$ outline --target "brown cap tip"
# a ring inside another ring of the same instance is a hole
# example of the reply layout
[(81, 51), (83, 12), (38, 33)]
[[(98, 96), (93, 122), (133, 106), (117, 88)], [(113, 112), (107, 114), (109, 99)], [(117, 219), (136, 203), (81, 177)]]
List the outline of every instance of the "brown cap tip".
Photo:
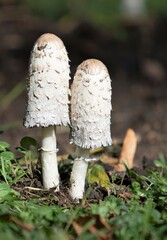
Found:
[(107, 72), (108, 72), (108, 71), (105, 65), (100, 61), (96, 59), (90, 59), (86, 60), (79, 65), (78, 68), (78, 69), (82, 70), (87, 74), (94, 75), (98, 74), (103, 70)]
[(49, 42), (51, 42), (55, 44), (58, 50), (59, 49), (60, 49), (64, 47), (64, 45), (61, 39), (55, 35), (50, 33), (46, 33), (42, 35), (37, 39), (37, 40), (35, 44), (39, 45), (38, 46), (38, 49), (42, 49), (45, 48), (46, 44)]

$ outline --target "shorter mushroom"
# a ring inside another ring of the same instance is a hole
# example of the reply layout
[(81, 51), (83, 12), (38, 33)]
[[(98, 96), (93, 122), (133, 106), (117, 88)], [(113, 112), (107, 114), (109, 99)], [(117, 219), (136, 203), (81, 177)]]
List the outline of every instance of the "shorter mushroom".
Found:
[(71, 138), (70, 143), (73, 143), (77, 146), (76, 151), (77, 156), (74, 162), (71, 175), (71, 187), (70, 192), (73, 199), (82, 199), (84, 191), (86, 174), (89, 160), (89, 150), (98, 148), (102, 146), (106, 147), (107, 146), (112, 144), (111, 133), (111, 109), (112, 111), (111, 98), (112, 93), (111, 90), (111, 80), (108, 71), (106, 67), (101, 61), (94, 59), (88, 59), (79, 65), (75, 74), (73, 82), (71, 89), (71, 123), (72, 127), (71, 132)]
[(68, 100), (69, 82), (69, 61), (65, 47), (61, 39), (53, 34), (48, 33), (40, 36), (36, 42), (31, 53), (28, 80), (28, 102), (24, 122), (25, 127), (41, 127), (42, 133), (41, 160), (42, 164), (43, 186), (48, 189), (54, 187), (59, 191), (59, 176), (57, 162), (57, 151), (56, 142), (55, 125), (62, 125), (67, 126), (69, 123)]

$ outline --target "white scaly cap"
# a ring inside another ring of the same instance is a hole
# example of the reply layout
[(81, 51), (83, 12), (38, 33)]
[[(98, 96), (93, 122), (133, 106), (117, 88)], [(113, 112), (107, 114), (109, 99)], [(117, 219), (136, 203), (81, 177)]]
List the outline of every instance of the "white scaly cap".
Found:
[(24, 122), (25, 127), (47, 127), (51, 125), (62, 125), (66, 126), (69, 124), (68, 103), (68, 98), (69, 84), (70, 76), (69, 61), (66, 49), (61, 39), (53, 34), (47, 33), (40, 36), (37, 40), (35, 44), (31, 53), (29, 69), (28, 84), (28, 102)]
[(79, 65), (75, 74), (73, 82), (71, 89), (71, 123), (72, 127), (71, 134), (71, 139), (70, 143), (73, 143), (79, 147), (88, 149), (92, 148), (94, 149), (103, 146), (107, 146), (112, 144), (111, 133), (111, 128), (110, 130), (111, 122), (111, 109), (112, 111), (111, 98), (112, 93), (111, 90), (111, 80), (108, 71), (106, 67), (101, 61), (94, 59), (88, 59)]

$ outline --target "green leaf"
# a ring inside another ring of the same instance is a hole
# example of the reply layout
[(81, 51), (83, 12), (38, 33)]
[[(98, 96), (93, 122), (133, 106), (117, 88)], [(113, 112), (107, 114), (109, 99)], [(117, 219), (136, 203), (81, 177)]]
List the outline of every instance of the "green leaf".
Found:
[(158, 160), (157, 160), (155, 161), (154, 162), (155, 166), (158, 167), (162, 167), (163, 168), (164, 167), (164, 163)]
[(0, 141), (0, 151), (4, 151), (8, 148), (10, 147), (10, 143), (9, 145), (8, 143), (4, 141)]
[(21, 153), (24, 154), (26, 154), (27, 150), (25, 150), (25, 148), (20, 147), (16, 147), (16, 150)]
[(92, 204), (91, 207), (92, 213), (95, 214), (100, 215), (100, 217), (105, 218), (112, 212), (113, 213), (117, 215), (121, 214), (120, 213), (120, 210), (126, 209), (126, 205), (125, 207), (123, 200), (115, 197), (116, 196), (109, 195), (111, 196), (106, 197), (105, 201), (102, 201), (98, 204)]
[(157, 167), (160, 167), (165, 168), (167, 164), (166, 160), (163, 154), (161, 152), (159, 155), (159, 159), (154, 161), (154, 165)]
[(105, 173), (105, 169), (100, 165), (95, 164), (95, 165), (92, 166), (88, 171), (87, 175), (87, 179), (88, 183), (96, 183), (102, 187), (107, 188), (105, 189), (109, 189), (111, 185), (110, 180), (106, 172)]
[(26, 148), (24, 149), (29, 149), (31, 145), (36, 146), (37, 144), (36, 140), (34, 138), (30, 137), (24, 137), (20, 142), (21, 147)]
[(1, 157), (6, 161), (9, 161), (14, 159), (14, 154), (12, 152), (8, 151), (5, 151), (1, 153), (0, 156)]
[(0, 201), (2, 201), (8, 198), (9, 196), (9, 199), (11, 195), (14, 196), (19, 196), (19, 193), (9, 187), (9, 185), (5, 183), (0, 183)]
[(141, 186), (139, 182), (135, 181), (131, 183), (133, 184), (132, 185), (133, 189), (137, 191), (141, 189)]

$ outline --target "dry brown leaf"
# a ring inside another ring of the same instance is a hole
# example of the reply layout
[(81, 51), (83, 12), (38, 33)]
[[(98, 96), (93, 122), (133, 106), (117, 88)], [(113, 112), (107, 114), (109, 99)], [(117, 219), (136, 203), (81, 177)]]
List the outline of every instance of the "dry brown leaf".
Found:
[(92, 215), (94, 214), (86, 216), (85, 216), (73, 221), (72, 224), (73, 227), (76, 233), (79, 235), (81, 234), (86, 223), (93, 219), (95, 220), (95, 223), (90, 226), (88, 230), (89, 230), (90, 233), (94, 234), (100, 230), (105, 229), (106, 229), (107, 232), (104, 232), (100, 233), (96, 239), (99, 240), (111, 240), (112, 238), (111, 231), (109, 233), (110, 227), (106, 221), (105, 223), (105, 220), (101, 218), (97, 215)]
[(63, 154), (65, 155), (58, 155), (57, 157), (57, 161), (63, 161), (67, 160), (69, 155), (67, 154)]
[(82, 232), (83, 227), (82, 224), (77, 222), (78, 221), (74, 221), (73, 220), (72, 225), (75, 231), (79, 236)]
[(125, 200), (125, 202), (129, 202), (129, 201), (132, 197), (132, 193), (128, 192), (125, 192), (121, 193), (117, 196)]
[(14, 216), (11, 216), (9, 217), (10, 221), (11, 221), (17, 225), (18, 226), (27, 231), (33, 231), (34, 227), (30, 224), (23, 222), (21, 220)]
[(135, 133), (132, 129), (128, 129), (123, 142), (123, 145), (119, 160), (119, 164), (115, 165), (115, 170), (118, 171), (126, 171), (125, 164), (129, 169), (133, 168), (133, 164), (135, 152), (136, 152), (137, 144), (137, 138)]
[(119, 161), (119, 159), (117, 158), (112, 157), (106, 154), (103, 154), (101, 158), (103, 162), (109, 164), (113, 165), (118, 163)]

